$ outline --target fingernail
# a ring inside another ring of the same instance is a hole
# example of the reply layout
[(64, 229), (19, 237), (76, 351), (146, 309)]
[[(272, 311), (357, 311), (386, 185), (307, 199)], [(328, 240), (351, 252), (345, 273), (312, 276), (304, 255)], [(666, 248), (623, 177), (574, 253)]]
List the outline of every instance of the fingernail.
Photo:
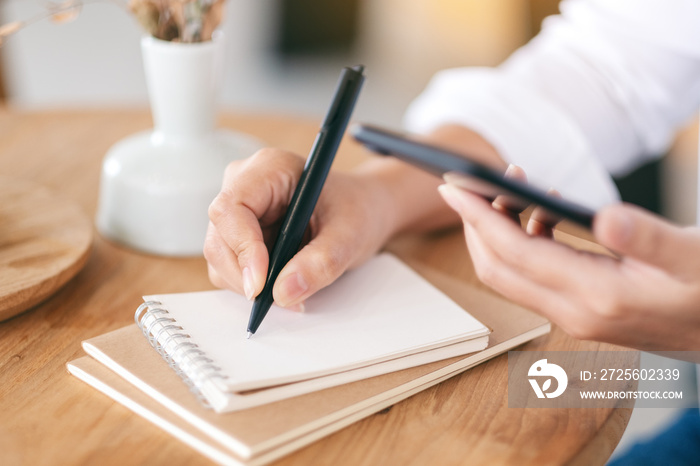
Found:
[(254, 297), (255, 290), (254, 286), (252, 273), (249, 267), (244, 267), (242, 272), (243, 286), (245, 295), (248, 300), (252, 300)]
[(556, 189), (554, 187), (550, 187), (547, 191), (546, 193), (551, 196), (557, 197), (561, 198), (562, 196), (560, 192)]
[(438, 190), (445, 202), (454, 210), (458, 212), (461, 210), (461, 204), (459, 188), (456, 187), (449, 184), (443, 184), (438, 187)]
[(624, 212), (618, 212), (614, 218), (613, 225), (614, 233), (617, 238), (620, 242), (626, 242), (632, 238), (634, 229), (634, 222), (632, 217), (628, 213)]
[(280, 303), (281, 307), (286, 307), (289, 303), (293, 302), (308, 291), (309, 287), (301, 274), (297, 273), (293, 273), (286, 278), (279, 284), (280, 288), (280, 295), (282, 299)]
[(516, 166), (513, 164), (509, 164), (504, 174), (504, 177), (508, 177), (512, 176), (515, 172), (516, 170)]
[(298, 304), (290, 307), (288, 309), (292, 311), (297, 312), (303, 313), (306, 311), (304, 302), (302, 302)]

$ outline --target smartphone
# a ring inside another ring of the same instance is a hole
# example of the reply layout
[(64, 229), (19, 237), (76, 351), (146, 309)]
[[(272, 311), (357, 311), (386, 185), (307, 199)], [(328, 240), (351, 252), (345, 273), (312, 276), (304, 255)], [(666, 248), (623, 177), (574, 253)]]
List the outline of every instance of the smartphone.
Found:
[(509, 206), (516, 210), (523, 210), (531, 204), (539, 205), (555, 218), (566, 219), (588, 229), (591, 228), (595, 212), (588, 208), (566, 200), (548, 195), (543, 191), (522, 181), (505, 178), (502, 172), (470, 159), (466, 156), (455, 153), (427, 144), (411, 140), (405, 135), (368, 125), (356, 124), (351, 129), (352, 136), (372, 151), (382, 155), (390, 155), (419, 167), (463, 188), (476, 193), (492, 201), (499, 195), (508, 195)]

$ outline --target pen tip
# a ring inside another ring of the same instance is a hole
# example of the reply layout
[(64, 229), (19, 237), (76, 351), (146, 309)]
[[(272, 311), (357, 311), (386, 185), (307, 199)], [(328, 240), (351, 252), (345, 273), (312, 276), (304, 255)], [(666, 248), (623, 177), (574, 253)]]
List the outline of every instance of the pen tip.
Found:
[(253, 334), (253, 333), (249, 331), (248, 330), (246, 339), (250, 339)]

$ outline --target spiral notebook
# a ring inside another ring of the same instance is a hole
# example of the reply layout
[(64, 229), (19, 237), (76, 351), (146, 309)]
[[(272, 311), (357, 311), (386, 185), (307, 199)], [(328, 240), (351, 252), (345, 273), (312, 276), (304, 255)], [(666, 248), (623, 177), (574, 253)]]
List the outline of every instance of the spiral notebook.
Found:
[[(482, 350), (487, 346), (489, 329), (391, 254), (380, 254), (357, 269), (347, 273), (331, 286), (319, 292), (307, 301), (305, 313), (297, 313), (273, 307), (255, 336), (249, 340), (244, 337), (251, 304), (241, 296), (225, 290), (146, 296), (136, 313), (136, 320), (148, 340), (208, 404), (220, 412), (242, 409), (276, 400)], [(83, 345), (87, 353), (107, 364), (111, 363), (88, 342)]]
[[(548, 332), (550, 327), (546, 319), (500, 298), (437, 272), (422, 270), (422, 274), (466, 309), (470, 309), (475, 316), (493, 330), (489, 337), (488, 347), (481, 351), (329, 388), (240, 411), (220, 414), (202, 406), (163, 359), (151, 347), (136, 324), (87, 341), (96, 351), (112, 361), (111, 365), (101, 363), (88, 356), (68, 363), (68, 370), (75, 376), (204, 454), (219, 464), (264, 464), (279, 458), (480, 363)], [(115, 367), (122, 367), (123, 371), (115, 371)], [(476, 387), (478, 377), (472, 382)]]

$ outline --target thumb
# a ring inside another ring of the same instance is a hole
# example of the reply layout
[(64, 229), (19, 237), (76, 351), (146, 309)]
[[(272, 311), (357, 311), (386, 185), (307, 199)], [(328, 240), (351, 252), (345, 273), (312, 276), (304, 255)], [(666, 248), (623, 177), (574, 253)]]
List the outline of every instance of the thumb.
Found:
[(627, 204), (614, 204), (603, 208), (595, 215), (593, 229), (596, 239), (603, 245), (622, 255), (634, 258), (669, 271), (678, 271), (683, 269), (685, 263), (684, 259), (692, 250), (697, 249), (700, 242), (690, 231), (672, 224), (664, 219), (641, 208)]
[(317, 235), (294, 256), (286, 265), (280, 273), (274, 286), (273, 292), (274, 302), (282, 307), (292, 307), (304, 301), (313, 294), (332, 283), (357, 261), (358, 255), (357, 241), (353, 241), (353, 235), (348, 232), (346, 226), (326, 225), (320, 229)]

